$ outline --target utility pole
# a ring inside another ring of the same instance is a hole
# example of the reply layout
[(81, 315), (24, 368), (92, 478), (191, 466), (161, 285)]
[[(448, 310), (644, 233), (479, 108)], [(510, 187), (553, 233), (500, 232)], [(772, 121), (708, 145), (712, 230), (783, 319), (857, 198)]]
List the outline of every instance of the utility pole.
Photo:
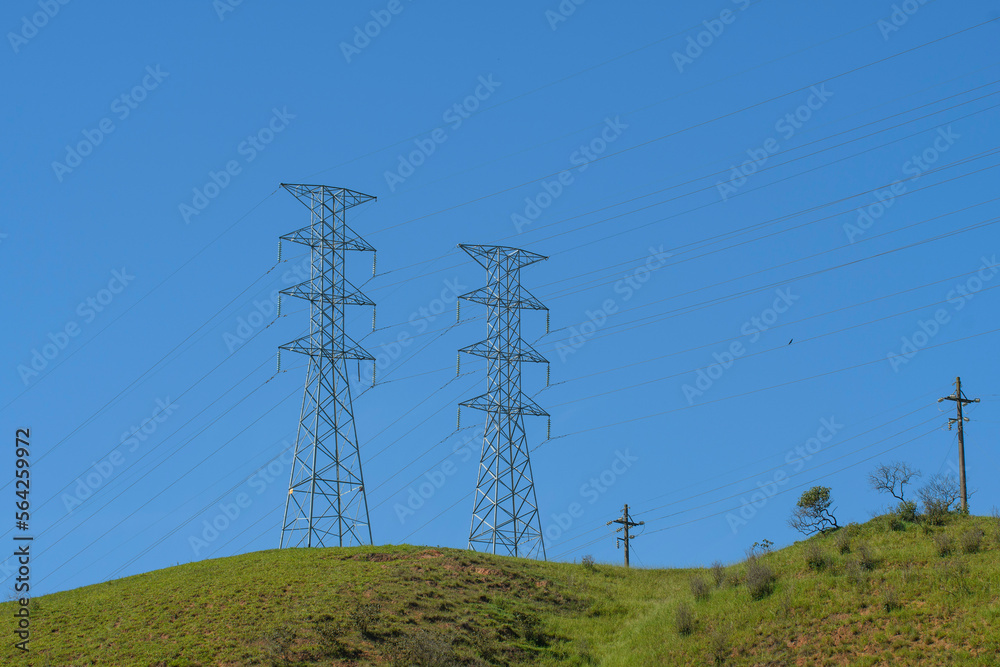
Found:
[(963, 514), (968, 514), (965, 459), (964, 450), (964, 434), (963, 423), (969, 419), (963, 416), (963, 408), (964, 404), (979, 403), (980, 398), (970, 399), (966, 398), (962, 392), (960, 376), (955, 379), (955, 394), (941, 398), (937, 401), (950, 400), (955, 402), (957, 406), (957, 418), (949, 418), (949, 431), (953, 424), (957, 424), (960, 486), (961, 500), (961, 510)]
[(624, 504), (623, 517), (609, 522), (605, 525), (610, 525), (615, 522), (623, 525), (615, 531), (617, 532), (624, 531), (624, 537), (616, 537), (616, 548), (624, 542), (624, 563), (626, 568), (630, 566), (629, 559), (629, 543), (630, 539), (635, 539), (636, 536), (630, 536), (629, 529), (636, 526), (644, 525), (643, 521), (637, 522), (633, 522), (629, 516), (628, 505)]

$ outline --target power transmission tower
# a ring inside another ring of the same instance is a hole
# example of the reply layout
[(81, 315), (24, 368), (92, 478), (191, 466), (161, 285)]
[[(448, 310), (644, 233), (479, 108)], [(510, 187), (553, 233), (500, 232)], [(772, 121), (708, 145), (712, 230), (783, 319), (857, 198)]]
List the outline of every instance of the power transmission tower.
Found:
[(523, 418), (527, 415), (548, 417), (547, 413), (521, 391), (521, 361), (549, 363), (520, 337), (521, 309), (548, 310), (545, 306), (520, 285), (520, 269), (548, 257), (512, 247), (459, 244), (461, 248), (488, 271), (488, 285), (458, 297), (488, 306), (487, 322), (488, 338), (458, 351), (488, 359), (488, 392), (459, 405), (486, 411), (487, 420), (477, 480), (469, 542), (469, 549), (522, 557), (546, 558)]
[(351, 546), (372, 543), (357, 433), (353, 412), (347, 365), (349, 360), (374, 361), (373, 357), (346, 334), (344, 326), (344, 306), (349, 305), (375, 306), (373, 302), (353, 286), (345, 277), (345, 251), (353, 250), (375, 252), (373, 248), (346, 224), (346, 210), (376, 198), (347, 189), (315, 185), (281, 184), (311, 211), (311, 224), (279, 238), (311, 248), (311, 276), (309, 280), (284, 290), (280, 294), (306, 299), (310, 304), (310, 327), (307, 335), (279, 348), (308, 355), (309, 361), (294, 456), (281, 533), (280, 548), (297, 547)]
[(610, 525), (614, 523), (622, 524), (622, 527), (616, 529), (616, 532), (624, 531), (624, 537), (616, 537), (616, 547), (623, 543), (624, 545), (624, 563), (626, 568), (630, 567), (629, 554), (629, 547), (630, 539), (634, 539), (638, 536), (630, 536), (629, 529), (633, 527), (644, 525), (644, 521), (636, 522), (632, 522), (629, 513), (627, 504), (625, 503), (622, 517), (613, 521), (609, 521), (606, 525)]
[(959, 476), (961, 499), (961, 509), (963, 513), (968, 514), (965, 458), (964, 449), (964, 422), (969, 420), (963, 416), (963, 405), (980, 402), (980, 398), (970, 399), (966, 398), (962, 391), (960, 377), (956, 377), (954, 394), (937, 399), (939, 403), (944, 400), (950, 400), (955, 402), (957, 407), (957, 418), (949, 418), (949, 431), (952, 425), (957, 424), (959, 463)]

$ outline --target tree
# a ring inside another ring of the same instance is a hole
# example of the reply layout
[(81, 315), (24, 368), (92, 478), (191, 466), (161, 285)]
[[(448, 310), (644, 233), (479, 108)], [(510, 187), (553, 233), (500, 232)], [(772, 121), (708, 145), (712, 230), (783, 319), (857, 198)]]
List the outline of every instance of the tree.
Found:
[(894, 462), (889, 464), (880, 464), (869, 474), (868, 479), (870, 486), (878, 492), (887, 492), (901, 502), (905, 502), (904, 493), (904, 486), (922, 475), (918, 469), (910, 468), (906, 462)]
[(831, 504), (830, 487), (816, 486), (804, 492), (800, 498), (788, 523), (790, 527), (804, 534), (823, 533), (833, 528), (839, 528), (836, 518), (829, 508)]
[(937, 474), (930, 478), (929, 482), (918, 491), (918, 495), (923, 505), (925, 514), (934, 523), (939, 523), (948, 514), (958, 509), (961, 493), (958, 482), (952, 477), (948, 475)]

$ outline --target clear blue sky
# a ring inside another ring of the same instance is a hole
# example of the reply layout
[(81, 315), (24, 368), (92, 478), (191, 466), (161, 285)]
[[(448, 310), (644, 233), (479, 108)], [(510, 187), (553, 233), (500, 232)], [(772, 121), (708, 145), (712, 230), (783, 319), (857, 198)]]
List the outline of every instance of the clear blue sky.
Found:
[[(545, 419), (529, 419), (534, 474), (549, 558), (620, 560), (608, 522), (627, 504), (645, 522), (632, 561), (650, 568), (734, 561), (760, 539), (783, 545), (799, 538), (784, 522), (804, 487), (830, 485), (841, 522), (863, 521), (888, 501), (866, 488), (865, 475), (877, 462), (904, 459), (930, 476), (956, 463), (955, 433), (945, 430), (952, 404), (936, 404), (960, 374), (967, 393), (984, 401), (968, 411), (967, 456), (974, 513), (998, 506), (998, 322), (1000, 241), (996, 180), (1000, 142), (1000, 15), (992, 2), (974, 1), (797, 3), (786, 0), (681, 3), (509, 2), (226, 3), (207, 0), (138, 7), (17, 0), (0, 11), (4, 87), (0, 259), (4, 279), (0, 417), (10, 445), (0, 467), (12, 471), (14, 429), (32, 428), (33, 593), (51, 592), (194, 560), (276, 547), (289, 470), (277, 457), (292, 442), (300, 407), (305, 360), (286, 352), (276, 376), (276, 349), (306, 329), (304, 304), (287, 299), (275, 324), (271, 293), (292, 283), (303, 248), (287, 245), (276, 268), (278, 236), (308, 223), (308, 213), (279, 183), (318, 183), (351, 188), (379, 198), (352, 211), (351, 225), (379, 250), (374, 279), (368, 254), (349, 256), (351, 277), (378, 303), (376, 332), (368, 309), (350, 313), (350, 333), (380, 359), (377, 386), (363, 393), (372, 369), (362, 368), (354, 403), (375, 542), (466, 546), (482, 414), (466, 410), (456, 433), (456, 403), (485, 391), (484, 362), (468, 357), (455, 379), (455, 350), (486, 337), (482, 307), (466, 303), (456, 326), (454, 295), (480, 287), (486, 275), (456, 244), (513, 244), (550, 257), (524, 270), (523, 284), (551, 309), (551, 333), (541, 312), (524, 313), (524, 336), (551, 360), (551, 386), (545, 390), (545, 367), (525, 368), (524, 390), (553, 415), (548, 442)], [(9, 560), (0, 565), (5, 591), (13, 585)], [(4, 502), (16, 500), (7, 472)]]

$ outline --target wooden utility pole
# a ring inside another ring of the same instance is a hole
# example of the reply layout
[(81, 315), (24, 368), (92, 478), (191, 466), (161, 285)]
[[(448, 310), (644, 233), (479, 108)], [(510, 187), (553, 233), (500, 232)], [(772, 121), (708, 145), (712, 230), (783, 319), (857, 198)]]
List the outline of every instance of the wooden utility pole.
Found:
[(949, 431), (953, 424), (957, 424), (959, 463), (959, 476), (961, 499), (961, 510), (963, 514), (968, 514), (965, 458), (964, 451), (964, 434), (963, 423), (969, 419), (963, 416), (963, 405), (980, 402), (980, 398), (970, 399), (966, 398), (962, 392), (960, 376), (955, 378), (955, 394), (938, 399), (938, 402), (949, 400), (956, 402), (957, 408), (957, 418), (949, 418)]
[(629, 529), (636, 526), (644, 525), (643, 521), (637, 522), (633, 522), (629, 516), (628, 505), (624, 504), (623, 517), (609, 522), (605, 525), (610, 525), (615, 522), (623, 525), (615, 531), (617, 532), (624, 531), (624, 537), (616, 537), (616, 547), (624, 542), (624, 564), (627, 569), (629, 566), (629, 541), (636, 536), (630, 536)]

